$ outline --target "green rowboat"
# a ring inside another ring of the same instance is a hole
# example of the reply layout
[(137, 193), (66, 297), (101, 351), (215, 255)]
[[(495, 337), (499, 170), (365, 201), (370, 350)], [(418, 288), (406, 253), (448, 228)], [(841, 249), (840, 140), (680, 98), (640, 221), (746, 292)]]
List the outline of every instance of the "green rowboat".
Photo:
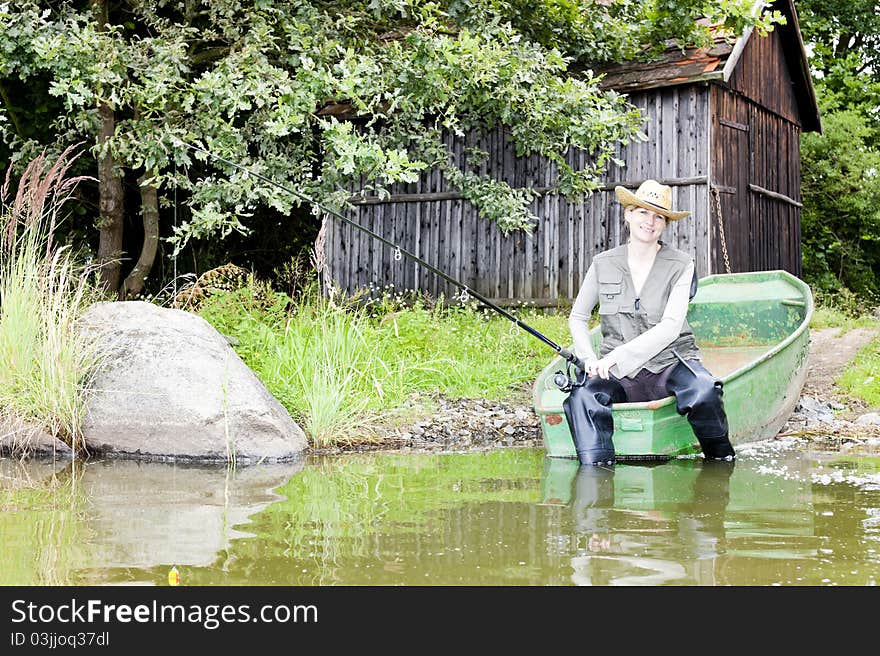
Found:
[[(809, 324), (813, 311), (813, 300), (809, 285), (785, 271), (756, 272), (712, 275), (700, 280), (698, 290), (689, 307), (688, 318), (703, 356), (703, 364), (724, 382), (724, 401), (733, 445), (766, 439), (776, 436), (794, 409), (806, 378), (809, 350)], [(670, 396), (650, 402), (614, 404), (613, 413), (615, 429), (613, 439), (617, 456), (622, 459), (678, 456), (701, 452), (687, 419), (676, 412), (674, 398)], [(565, 370), (565, 361), (557, 356), (540, 374), (533, 387), (533, 403), (540, 420), (546, 453), (552, 457), (577, 458), (562, 404), (566, 396), (553, 382), (554, 373)], [(597, 325), (590, 333), (598, 353), (602, 335)]]

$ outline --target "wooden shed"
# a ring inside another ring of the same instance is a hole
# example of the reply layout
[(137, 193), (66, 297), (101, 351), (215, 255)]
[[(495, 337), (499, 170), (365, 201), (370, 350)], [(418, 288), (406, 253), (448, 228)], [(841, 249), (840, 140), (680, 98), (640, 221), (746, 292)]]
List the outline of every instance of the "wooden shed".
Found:
[[(801, 275), (800, 218), (800, 133), (821, 130), (817, 104), (795, 10), (791, 0), (778, 0), (773, 4), (788, 20), (764, 38), (749, 30), (732, 44), (719, 37), (711, 48), (670, 51), (652, 63), (628, 63), (603, 70), (603, 85), (626, 94), (630, 102), (643, 111), (648, 140), (622, 147), (618, 155), (625, 167), (610, 166), (599, 191), (579, 204), (545, 192), (530, 205), (540, 222), (532, 234), (520, 232), (505, 236), (446, 184), (439, 172), (428, 172), (415, 184), (395, 186), (389, 198), (363, 198), (351, 218), (418, 256), (499, 304), (532, 303), (539, 306), (566, 304), (573, 299), (594, 255), (623, 242), (622, 210), (612, 189), (618, 184), (634, 189), (644, 180), (651, 177), (673, 187), (674, 207), (691, 210), (691, 217), (669, 225), (664, 240), (694, 255), (698, 274), (780, 269)], [(453, 296), (461, 290), (371, 237), (339, 221), (329, 221), (325, 241), (325, 260), (334, 284), (350, 292), (365, 287), (416, 289), (435, 295)], [(475, 146), (491, 154), (480, 171), (513, 186), (547, 190), (554, 173), (552, 164), (537, 156), (519, 158), (503, 129), (484, 136), (448, 137), (447, 143), (461, 164), (466, 164), (468, 149)], [(570, 152), (568, 161), (580, 168), (585, 160), (583, 152)]]

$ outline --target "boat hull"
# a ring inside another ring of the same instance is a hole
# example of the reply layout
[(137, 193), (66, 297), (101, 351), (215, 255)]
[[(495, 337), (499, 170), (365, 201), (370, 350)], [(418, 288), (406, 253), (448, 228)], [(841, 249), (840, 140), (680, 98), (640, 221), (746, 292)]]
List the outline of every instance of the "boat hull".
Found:
[[(767, 439), (777, 434), (793, 411), (805, 382), (809, 352), (809, 323), (813, 309), (812, 295), (807, 284), (783, 270), (709, 276), (701, 280), (698, 293), (691, 303), (688, 318), (708, 369), (724, 382), (723, 398), (733, 444)], [(676, 411), (672, 396), (652, 402), (615, 404), (613, 410), (615, 451), (619, 458), (671, 457), (700, 452), (699, 446), (687, 420)], [(565, 369), (565, 362), (557, 356), (540, 374), (533, 387), (534, 408), (540, 419), (545, 449), (550, 457), (576, 458), (574, 445), (562, 407), (566, 395), (553, 382), (554, 373)], [(597, 350), (601, 337), (598, 327), (590, 332)]]

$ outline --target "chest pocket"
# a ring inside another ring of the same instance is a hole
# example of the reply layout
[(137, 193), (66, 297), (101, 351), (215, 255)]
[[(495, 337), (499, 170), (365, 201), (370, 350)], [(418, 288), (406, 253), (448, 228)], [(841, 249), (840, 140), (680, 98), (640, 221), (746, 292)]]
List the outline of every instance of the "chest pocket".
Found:
[(624, 309), (623, 304), (627, 295), (624, 291), (623, 278), (623, 272), (607, 272), (599, 275), (598, 284), (599, 306), (599, 315), (613, 315)]

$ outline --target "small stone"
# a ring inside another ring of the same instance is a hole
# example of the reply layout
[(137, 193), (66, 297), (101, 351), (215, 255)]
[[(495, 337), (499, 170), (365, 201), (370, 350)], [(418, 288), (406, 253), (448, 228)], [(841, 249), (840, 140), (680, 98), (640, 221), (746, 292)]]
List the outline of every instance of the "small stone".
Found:
[(516, 431), (516, 429), (512, 426), (508, 425), (503, 428), (503, 432), (508, 435), (513, 435)]

